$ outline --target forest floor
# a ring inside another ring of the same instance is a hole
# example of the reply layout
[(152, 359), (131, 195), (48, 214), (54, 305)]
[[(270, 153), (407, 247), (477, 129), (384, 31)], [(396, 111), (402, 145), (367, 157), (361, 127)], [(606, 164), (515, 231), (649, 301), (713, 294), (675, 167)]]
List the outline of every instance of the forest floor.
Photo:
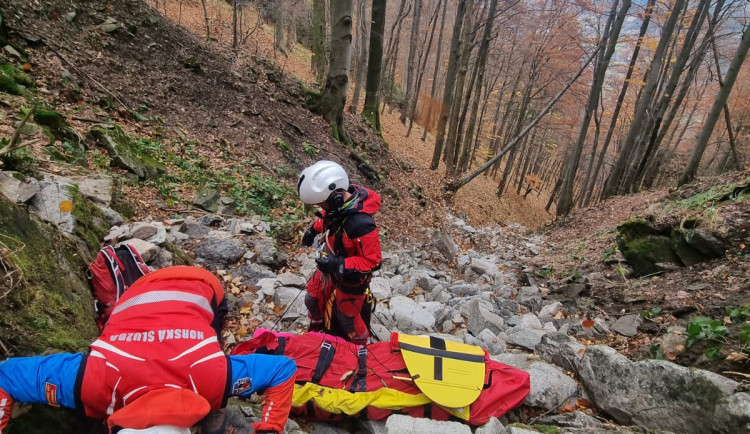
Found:
[[(546, 235), (545, 250), (527, 264), (543, 284), (583, 283), (587, 289), (581, 296), (590, 302), (586, 315), (615, 317), (634, 312), (646, 318), (638, 336), (626, 338), (612, 333), (602, 340), (635, 359), (659, 356), (658, 345), (670, 325), (685, 325), (701, 314), (727, 325), (730, 334), (662, 355), (681, 364), (725, 372), (748, 372), (749, 363), (737, 338), (742, 320), (732, 320), (726, 309), (740, 308), (750, 300), (750, 266), (746, 258), (750, 214), (743, 194), (726, 201), (707, 194), (716, 185), (746, 184), (748, 173), (717, 179), (707, 179), (679, 191), (655, 191), (610, 199), (550, 224), (553, 216), (544, 211), (547, 195), (520, 197), (513, 188), (497, 200), (497, 182), (481, 175), (447, 201), (441, 193), (443, 169), (429, 170), (433, 146), (432, 136), (421, 142), (422, 129), (417, 125), (408, 139), (395, 111), (382, 113), (384, 145), (356, 115), (346, 114), (349, 132), (379, 173), (387, 173), (385, 180), (369, 179), (332, 138), (326, 122), (305, 108), (300, 82), (311, 82), (308, 52), (296, 44), (288, 57), (273, 51), (273, 32), (266, 24), (248, 29), (248, 44), (235, 54), (231, 49), (228, 6), (210, 1), (212, 18), (212, 39), (207, 41), (200, 2), (170, 2), (160, 16), (142, 2), (121, 2), (116, 8), (88, 0), (80, 0), (75, 7), (63, 0), (44, 1), (41, 6), (20, 0), (9, 0), (11, 33), (26, 40), (30, 58), (28, 72), (35, 78), (39, 94), (68, 118), (75, 129), (83, 133), (95, 122), (116, 122), (132, 134), (161, 141), (182, 156), (191, 143), (210, 172), (233, 171), (232, 162), (248, 162), (246, 168), (293, 183), (299, 170), (317, 158), (343, 159), (355, 180), (384, 193), (384, 208), (378, 216), (386, 239), (426, 243), (424, 228), (441, 228), (448, 212), (467, 219), (472, 225), (517, 222)], [(621, 274), (623, 258), (615, 248), (616, 226), (638, 214), (653, 220), (681, 220), (696, 215), (724, 236), (729, 249), (724, 258), (646, 278), (627, 279)], [(124, 183), (122, 187), (135, 206), (137, 219), (168, 218), (181, 211), (168, 204), (158, 187)], [(1, 96), (0, 136), (11, 136), (25, 102), (23, 97)], [(42, 169), (68, 174), (77, 171), (73, 166), (44, 162)], [(189, 202), (196, 192), (184, 184), (172, 193)], [(720, 360), (708, 360), (704, 350), (720, 344)], [(102, 27), (110, 17), (121, 25), (113, 33), (103, 32)], [(143, 120), (126, 111), (124, 106), (139, 111)], [(313, 155), (301, 151), (308, 143)], [(283, 142), (293, 149), (285, 152)]]

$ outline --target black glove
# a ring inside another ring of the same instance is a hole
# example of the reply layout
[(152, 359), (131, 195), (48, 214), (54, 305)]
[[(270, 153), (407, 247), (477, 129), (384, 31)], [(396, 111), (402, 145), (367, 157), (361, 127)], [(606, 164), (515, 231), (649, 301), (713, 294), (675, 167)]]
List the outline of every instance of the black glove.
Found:
[(320, 258), (316, 258), (315, 260), (319, 269), (323, 272), (329, 274), (343, 274), (344, 268), (344, 258), (333, 254), (329, 254)]
[(308, 247), (312, 246), (313, 243), (315, 238), (319, 233), (314, 228), (314, 226), (311, 226), (304, 234), (302, 238), (302, 245)]

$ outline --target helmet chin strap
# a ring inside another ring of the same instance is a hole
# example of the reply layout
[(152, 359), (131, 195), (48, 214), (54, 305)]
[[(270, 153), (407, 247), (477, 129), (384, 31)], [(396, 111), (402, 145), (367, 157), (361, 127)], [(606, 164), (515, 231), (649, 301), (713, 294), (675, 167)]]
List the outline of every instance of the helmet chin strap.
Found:
[(326, 202), (329, 207), (327, 213), (333, 215), (346, 209), (347, 209), (358, 200), (359, 194), (355, 192), (348, 200), (344, 200), (347, 192), (345, 189), (340, 191), (336, 191), (330, 195)]

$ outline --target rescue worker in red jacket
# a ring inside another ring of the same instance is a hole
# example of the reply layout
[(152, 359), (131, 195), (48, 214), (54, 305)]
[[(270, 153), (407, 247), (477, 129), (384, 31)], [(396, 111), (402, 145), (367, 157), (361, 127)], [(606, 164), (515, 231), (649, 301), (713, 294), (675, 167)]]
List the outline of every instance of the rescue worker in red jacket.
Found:
[(257, 391), (265, 391), (266, 400), (260, 422), (254, 425), (256, 432), (283, 433), (291, 406), (296, 367), (292, 359), (276, 356), (227, 356), (223, 352), (211, 323), (217, 308), (224, 298), (223, 288), (217, 278), (208, 271), (194, 267), (176, 266), (157, 270), (142, 277), (121, 296), (99, 338), (91, 344), (88, 354), (56, 354), (44, 357), (13, 358), (0, 363), (0, 434), (4, 434), (12, 413), (14, 401), (69, 407), (88, 417), (105, 419), (111, 432), (134, 433), (147, 428), (149, 433), (185, 433), (209, 414), (224, 409), (229, 396), (248, 396)]
[(303, 170), (298, 180), (298, 193), (305, 204), (318, 205), (321, 209), (320, 216), (304, 234), (302, 244), (310, 247), (318, 234), (323, 234), (322, 240), (324, 247), (316, 261), (318, 269), (308, 283), (305, 301), (311, 321), (310, 330), (322, 330), (344, 338), (356, 344), (366, 344), (369, 334), (369, 323), (373, 301), (369, 288), (372, 272), (379, 268), (382, 260), (381, 247), (374, 215), (380, 207), (380, 196), (372, 190), (350, 183), (345, 170), (335, 162), (323, 160)]

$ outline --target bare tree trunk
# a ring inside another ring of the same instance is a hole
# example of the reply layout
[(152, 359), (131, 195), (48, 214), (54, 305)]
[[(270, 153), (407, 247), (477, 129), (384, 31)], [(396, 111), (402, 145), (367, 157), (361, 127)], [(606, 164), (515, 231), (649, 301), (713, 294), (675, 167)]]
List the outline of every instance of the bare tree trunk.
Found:
[(438, 0), (438, 2), (433, 15), (428, 24), (428, 27), (432, 27), (426, 47), (424, 45), (419, 55), (417, 76), (415, 86), (414, 95), (408, 107), (409, 112), (408, 116), (409, 122), (407, 132), (405, 136), (409, 138), (413, 125), (414, 115), (418, 101), (427, 62), (435, 33), (437, 18), (439, 13), (442, 0)]
[(412, 100), (416, 98), (414, 94), (415, 80), (415, 71), (418, 67), (415, 63), (415, 59), (417, 48), (416, 42), (419, 38), (421, 13), (421, 0), (414, 0), (414, 10), (411, 33), (411, 42), (409, 47), (407, 62), (406, 90), (404, 104), (399, 119), (405, 126), (407, 117), (411, 118), (411, 114)]
[(313, 0), (312, 13), (312, 51), (311, 70), (316, 79), (319, 84), (323, 83), (328, 66), (326, 42), (326, 26), (327, 28), (325, 9), (325, 0)]
[(588, 131), (592, 115), (599, 101), (599, 96), (604, 83), (604, 79), (611, 58), (615, 50), (621, 29), (631, 5), (631, 0), (624, 0), (619, 12), (615, 18), (618, 4), (618, 0), (614, 0), (609, 18), (605, 28), (605, 33), (602, 37), (599, 45), (600, 51), (600, 57), (595, 69), (593, 80), (586, 105), (584, 117), (576, 144), (563, 172), (563, 182), (558, 199), (556, 210), (557, 216), (566, 215), (572, 210), (574, 205), (573, 194), (575, 180), (580, 158)]
[(343, 143), (351, 144), (345, 129), (343, 121), (343, 114), (346, 98), (351, 55), (353, 0), (331, 0), (331, 36), (331, 56), (329, 62), (329, 69), (324, 90), (316, 109), (331, 126), (335, 138)]
[(476, 60), (478, 73), (476, 79), (477, 85), (476, 85), (474, 101), (471, 110), (470, 118), (465, 137), (465, 142), (463, 145), (463, 152), (457, 168), (456, 172), (466, 170), (472, 149), (471, 145), (478, 114), (479, 104), (481, 97), (481, 90), (485, 80), (485, 71), (489, 49), (489, 44), (492, 37), (493, 24), (497, 8), (498, 0), (491, 0), (483, 36), (478, 51), (478, 59)]
[[(458, 135), (462, 126), (458, 119), (467, 109), (461, 110), (466, 76), (467, 75), (472, 48), (472, 40), (474, 0), (467, 0), (467, 11), (464, 19), (462, 36), (459, 51), (461, 54), (461, 59), (456, 82), (454, 99), (450, 117), (450, 121), (446, 147), (444, 151), (444, 160), (446, 164), (446, 175), (453, 175), (455, 171)], [(466, 105), (467, 107), (471, 96), (471, 92), (467, 92), (466, 99)]]
[(460, 60), (461, 54), (459, 45), (462, 26), (466, 9), (466, 0), (459, 0), (456, 15), (451, 43), (450, 55), (447, 70), (443, 95), (443, 105), (437, 128), (436, 139), (432, 161), (430, 167), (431, 170), (437, 170), (443, 150), (445, 138), (445, 131), (449, 115), (453, 105), (454, 93), (454, 88), (458, 62)]
[(362, 116), (378, 134), (381, 134), (381, 127), (379, 115), (379, 95), (382, 66), (383, 38), (385, 25), (386, 5), (386, 0), (381, 1), (374, 1), (372, 5), (370, 38), (365, 100)]
[(202, 5), (204, 14), (206, 30), (206, 39), (210, 38), (210, 35), (209, 18), (206, 4), (206, 0), (201, 0)]
[(274, 50), (286, 55), (285, 32), (284, 33), (285, 25), (285, 21), (284, 0), (276, 0), (276, 16), (274, 44)]
[(633, 154), (637, 136), (641, 133), (641, 129), (645, 120), (647, 106), (653, 98), (657, 86), (661, 68), (664, 58), (664, 53), (669, 42), (682, 9), (687, 0), (676, 0), (668, 20), (662, 29), (662, 33), (651, 63), (650, 70), (646, 79), (646, 84), (636, 106), (633, 120), (621, 151), (605, 186), (603, 197), (609, 197), (622, 193), (621, 182), (627, 165)]
[[(435, 65), (432, 77), (432, 83), (430, 97), (431, 95), (431, 101), (436, 98), (436, 93), (438, 78), (441, 56), (444, 31), (444, 27), (446, 19), (446, 13), (448, 0), (443, 3), (443, 9), (440, 29), (435, 59)], [(428, 107), (427, 113), (425, 117), (427, 120), (431, 119), (432, 103)], [(428, 125), (425, 125), (424, 132), (423, 131), (422, 141), (425, 141), (428, 133)]]
[(625, 180), (625, 187), (628, 192), (636, 188), (642, 176), (649, 159), (658, 148), (657, 141), (666, 110), (672, 104), (676, 109), (682, 101), (689, 85), (692, 81), (692, 76), (697, 70), (698, 63), (702, 61), (706, 51), (707, 43), (711, 37), (708, 33), (704, 42), (694, 55), (694, 60), (688, 73), (683, 82), (683, 89), (685, 93), (680, 92), (675, 99), (674, 94), (682, 74), (686, 67), (699, 33), (709, 9), (709, 0), (701, 0), (697, 7), (696, 14), (692, 20), (677, 58), (673, 64), (669, 79), (659, 100), (649, 111), (644, 129), (643, 140), (638, 144), (637, 149), (645, 149), (635, 154), (638, 158), (632, 159)]
[(391, 28), (383, 73), (386, 87), (382, 104), (383, 111), (387, 103), (392, 103), (393, 99), (393, 93), (395, 85), (395, 71), (398, 58), (401, 30), (401, 26), (404, 20), (409, 14), (411, 10), (411, 3), (404, 0), (402, 0), (396, 19)]
[(477, 176), (490, 167), (495, 161), (499, 159), (519, 142), (544, 117), (575, 82), (576, 82), (597, 54), (600, 48), (598, 46), (574, 76), (548, 103), (539, 113), (536, 117), (529, 122), (520, 132), (520, 133), (505, 145), (502, 150), (484, 164), (462, 179), (450, 182), (445, 188), (449, 191), (456, 191), (467, 184)]
[(696, 175), (699, 164), (709, 139), (716, 123), (733, 87), (740, 69), (744, 61), (750, 46), (750, 29), (746, 26), (743, 31), (743, 36), (732, 60), (724, 80), (724, 84), (720, 89), (710, 110), (707, 116), (686, 168), (678, 182), (678, 187), (693, 181)]
[(233, 5), (232, 26), (233, 32), (232, 47), (235, 52), (238, 46), (238, 31), (237, 27), (238, 19), (238, 0), (233, 0)]
[[(730, 148), (734, 161), (735, 167), (740, 168), (741, 166), (741, 161), (737, 152), (736, 142), (732, 126), (730, 113), (728, 105), (725, 103), (723, 107), (725, 122), (728, 134)], [(711, 41), (714, 61), (717, 72), (717, 77), (720, 87), (724, 87), (724, 81), (722, 77), (718, 51), (716, 43), (715, 29), (714, 32), (714, 36)], [(714, 19), (713, 24), (714, 28), (717, 24), (718, 19)], [(716, 14), (720, 11), (720, 7), (717, 7)]]
[[(610, 143), (615, 131), (618, 119), (634, 70), (640, 50), (652, 16), (655, 4), (655, 0), (649, 0), (645, 10), (645, 13), (639, 33), (638, 41), (631, 56), (627, 72), (619, 95), (614, 110), (600, 154), (595, 167), (592, 179), (596, 180), (599, 174)], [(584, 206), (589, 206), (594, 189), (594, 185), (586, 187), (586, 197), (584, 201)]]
[(358, 0), (357, 37), (357, 55), (355, 64), (354, 85), (354, 90), (350, 107), (350, 113), (355, 114), (359, 104), (362, 85), (364, 79), (367, 56), (367, 48), (368, 32), (366, 12), (367, 0)]

